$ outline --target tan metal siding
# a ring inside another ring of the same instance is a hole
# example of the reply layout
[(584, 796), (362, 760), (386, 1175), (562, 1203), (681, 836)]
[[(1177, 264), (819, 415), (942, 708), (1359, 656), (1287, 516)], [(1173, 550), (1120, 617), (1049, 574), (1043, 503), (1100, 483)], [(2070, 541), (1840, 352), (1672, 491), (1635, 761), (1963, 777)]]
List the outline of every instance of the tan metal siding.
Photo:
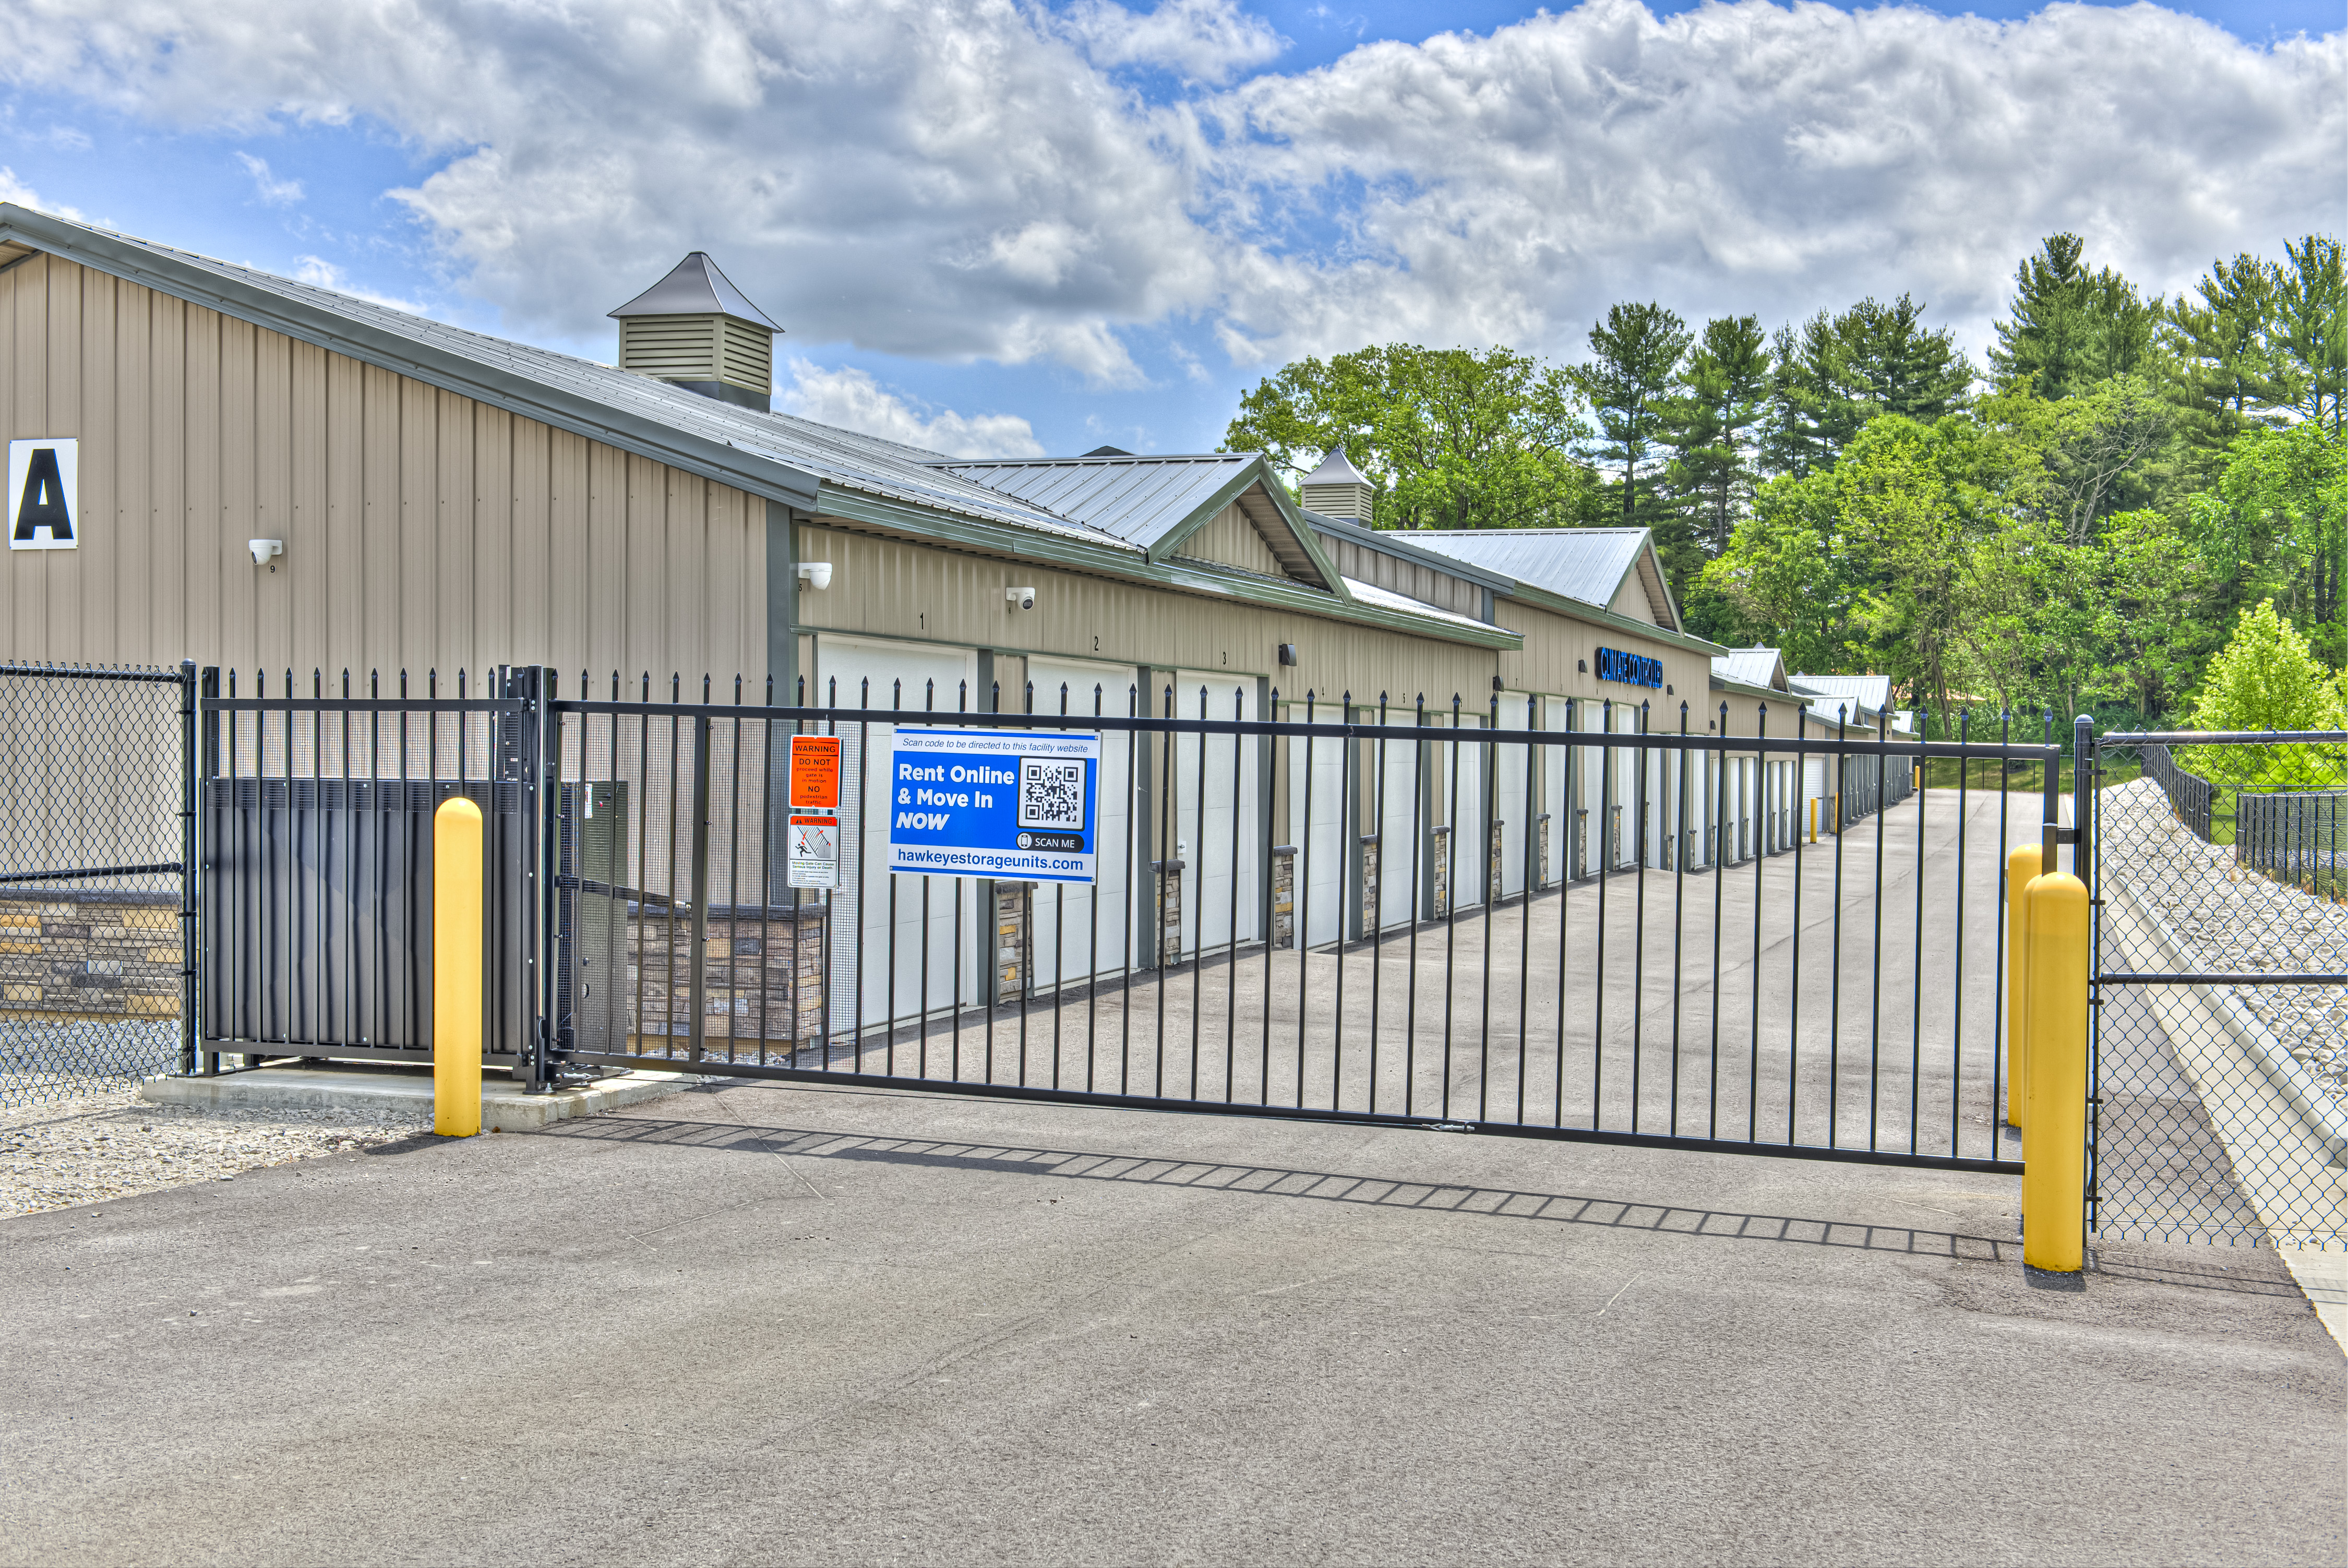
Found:
[[(573, 684), (583, 666), (607, 689), (612, 668), (765, 673), (765, 509), (740, 492), (54, 258), (36, 258), (0, 276), (0, 423), (6, 436), (80, 438), (81, 547), (72, 552), (8, 552), (0, 657), (67, 662), (172, 663), (183, 656), (270, 673), (273, 690), (287, 668), (383, 672), (388, 690), (405, 667), (419, 691), (427, 672), (547, 658)], [(284, 539), (276, 572), (251, 564), (248, 539)]]
[[(1654, 727), (1677, 729), (1679, 703), (1690, 704), (1692, 728), (1700, 732), (1708, 700), (1710, 656), (1622, 629), (1588, 623), (1514, 600), (1500, 599), (1495, 608), (1497, 623), (1524, 634), (1524, 649), (1499, 655), (1502, 680), (1512, 689), (1599, 701), (1611, 697), (1635, 706), (1643, 699), (1651, 704)], [(1596, 654), (1603, 646), (1660, 659), (1669, 691), (1596, 679)]]
[[(798, 529), (800, 561), (829, 561), (835, 566), (830, 589), (798, 594), (798, 622), (807, 630), (934, 642), (1110, 662), (1270, 677), (1286, 695), (1352, 693), (1374, 705), (1381, 690), (1403, 704), (1423, 691), (1433, 705), (1458, 693), (1472, 706), (1489, 692), (1495, 664), (1492, 651), (1239, 602), (1054, 571), (1030, 562), (993, 560), (853, 531), (819, 521)], [(1021, 583), (1037, 587), (1036, 609), (1023, 613), (1004, 605), (1003, 589)], [(1303, 663), (1291, 669), (1276, 664), (1280, 643), (1297, 644)]]
[(1353, 541), (1323, 534), (1322, 544), (1342, 574), (1459, 614), (1480, 617), (1482, 607), (1481, 586), (1458, 577), (1361, 545)]
[(1268, 575), (1284, 577), (1290, 574), (1243, 511), (1235, 504), (1223, 509), (1182, 541), (1175, 552), (1178, 557), (1227, 564)]

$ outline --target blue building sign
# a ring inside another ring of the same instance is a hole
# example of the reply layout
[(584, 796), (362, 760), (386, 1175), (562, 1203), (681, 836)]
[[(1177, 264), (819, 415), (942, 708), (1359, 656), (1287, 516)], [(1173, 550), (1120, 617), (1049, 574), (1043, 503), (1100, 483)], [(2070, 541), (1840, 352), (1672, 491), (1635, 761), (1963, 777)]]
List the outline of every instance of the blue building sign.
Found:
[(1663, 667), (1660, 660), (1622, 651), (1601, 647), (1597, 651), (1597, 676), (1599, 679), (1648, 687), (1661, 687), (1663, 684)]
[(890, 869), (892, 872), (1028, 881), (1093, 882), (1097, 878), (1097, 788), (1102, 747), (1097, 733), (969, 728), (899, 729), (894, 734), (890, 773)]

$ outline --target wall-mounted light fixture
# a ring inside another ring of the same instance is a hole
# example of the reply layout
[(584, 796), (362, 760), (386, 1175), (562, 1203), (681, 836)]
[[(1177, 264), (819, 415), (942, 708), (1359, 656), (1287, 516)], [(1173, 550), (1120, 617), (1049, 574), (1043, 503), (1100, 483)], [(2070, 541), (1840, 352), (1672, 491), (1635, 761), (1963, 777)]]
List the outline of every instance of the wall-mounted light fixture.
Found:
[(1578, 660), (1577, 665), (1578, 673), (1588, 673), (1588, 662), (1586, 658)]
[(1299, 663), (1298, 650), (1295, 645), (1283, 643), (1277, 645), (1277, 662), (1281, 666), (1296, 666)]
[(248, 541), (249, 551), (255, 566), (269, 565), (272, 572), (275, 571), (273, 564), (270, 564), (275, 558), (283, 555), (283, 541), (275, 539), (252, 539)]
[(809, 562), (798, 563), (797, 573), (801, 584), (821, 592), (828, 588), (833, 572), (832, 564), (827, 562)]
[(1673, 686), (1667, 682), (1664, 689), (1667, 696), (1674, 695)]
[(1031, 612), (1035, 605), (1036, 591), (1033, 585), (1005, 587), (1004, 593), (1006, 603), (1014, 609)]

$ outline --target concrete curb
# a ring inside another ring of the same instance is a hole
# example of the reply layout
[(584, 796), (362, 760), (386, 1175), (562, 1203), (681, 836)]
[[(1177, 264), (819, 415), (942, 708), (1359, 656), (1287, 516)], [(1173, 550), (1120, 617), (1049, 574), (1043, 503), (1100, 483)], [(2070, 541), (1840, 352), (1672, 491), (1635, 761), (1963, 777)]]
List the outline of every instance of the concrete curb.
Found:
[[(156, 1078), (142, 1082), (138, 1092), (143, 1100), (207, 1109), (334, 1109), (430, 1117), (433, 1109), (433, 1082), (428, 1073), (296, 1068), (263, 1068), (209, 1078)], [(561, 1120), (598, 1114), (664, 1097), (697, 1081), (697, 1075), (635, 1071), (623, 1076), (543, 1095), (527, 1095), (516, 1085), (493, 1080), (483, 1084), (482, 1128), (489, 1131), (533, 1130)]]

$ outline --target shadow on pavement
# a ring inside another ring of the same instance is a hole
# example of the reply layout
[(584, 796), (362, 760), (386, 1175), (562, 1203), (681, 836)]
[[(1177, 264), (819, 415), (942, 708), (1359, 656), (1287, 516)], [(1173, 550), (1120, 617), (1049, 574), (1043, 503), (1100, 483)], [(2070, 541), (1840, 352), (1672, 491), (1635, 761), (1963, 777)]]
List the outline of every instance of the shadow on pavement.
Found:
[[(1257, 1197), (1456, 1214), (1466, 1218), (1592, 1226), (1726, 1240), (1756, 1241), (1967, 1261), (2020, 1264), (2020, 1238), (1841, 1221), (1640, 1203), (1598, 1196), (1424, 1181), (1296, 1168), (1193, 1161), (1141, 1154), (1021, 1147), (806, 1129), (631, 1116), (567, 1121), (528, 1136), (1014, 1175), (1054, 1181), (1106, 1182), (1221, 1191)], [(2258, 1277), (2258, 1273), (2169, 1258), (2117, 1257), (2104, 1248), (2090, 1257), (2093, 1272), (2107, 1276), (2263, 1295), (2294, 1295), (2290, 1280)]]

